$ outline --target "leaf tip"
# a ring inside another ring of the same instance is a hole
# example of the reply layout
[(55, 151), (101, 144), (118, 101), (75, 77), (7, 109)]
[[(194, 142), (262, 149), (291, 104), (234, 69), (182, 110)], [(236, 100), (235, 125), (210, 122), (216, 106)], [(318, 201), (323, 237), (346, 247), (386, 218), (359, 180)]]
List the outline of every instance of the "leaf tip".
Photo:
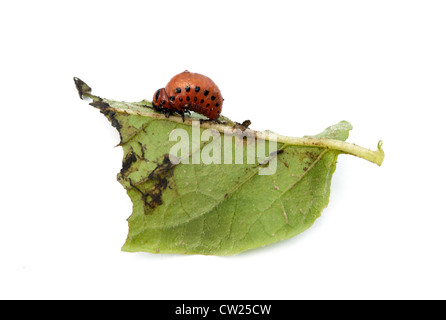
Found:
[(84, 95), (88, 95), (91, 94), (91, 87), (90, 87), (83, 81), (79, 78), (77, 77), (73, 77), (80, 99), (82, 99), (83, 101)]

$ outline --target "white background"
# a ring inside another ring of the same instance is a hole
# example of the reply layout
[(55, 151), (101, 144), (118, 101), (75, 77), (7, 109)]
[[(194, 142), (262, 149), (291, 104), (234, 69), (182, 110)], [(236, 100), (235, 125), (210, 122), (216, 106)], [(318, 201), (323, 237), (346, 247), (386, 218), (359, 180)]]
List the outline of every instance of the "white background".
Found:
[[(0, 181), (0, 298), (5, 299), (338, 299), (446, 299), (445, 131), (446, 75), (446, 5), (444, 1), (86, 1), (72, 1), (3, 1), (0, 5), (1, 176)], [(77, 75), (91, 86), (96, 95), (118, 100), (133, 101), (152, 98), (153, 92), (184, 69), (209, 75), (219, 86), (225, 99), (223, 114), (239, 122), (250, 118), (254, 130), (270, 129), (284, 135), (299, 136), (317, 133), (341, 120), (348, 120), (354, 127), (348, 141), (373, 149), (381, 138), (387, 156), (381, 167), (352, 156), (341, 155), (333, 179), (329, 206), (310, 229), (292, 239), (231, 257), (164, 255), (120, 252), (133, 204), (115, 177), (121, 167), (122, 149), (113, 147), (119, 142), (118, 133), (98, 111), (79, 99), (72, 78)]]

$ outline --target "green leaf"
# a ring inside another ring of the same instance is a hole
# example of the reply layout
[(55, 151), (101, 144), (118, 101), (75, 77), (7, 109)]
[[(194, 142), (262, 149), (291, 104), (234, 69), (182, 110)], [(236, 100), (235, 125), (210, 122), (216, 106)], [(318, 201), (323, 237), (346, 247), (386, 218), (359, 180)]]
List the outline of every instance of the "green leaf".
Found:
[[(119, 132), (124, 155), (122, 168), (118, 175), (118, 180), (126, 190), (133, 203), (133, 212), (128, 219), (129, 232), (122, 251), (144, 251), (156, 253), (173, 253), (219, 255), (230, 255), (293, 237), (310, 227), (328, 204), (332, 174), (335, 170), (338, 155), (344, 153), (358, 156), (380, 165), (384, 157), (381, 141), (376, 152), (345, 142), (352, 127), (348, 122), (343, 121), (314, 136), (294, 138), (277, 135), (277, 151), (270, 152), (274, 146), (274, 135), (270, 132), (265, 133), (253, 131), (224, 117), (220, 118), (221, 123), (205, 122), (197, 129), (192, 121), (205, 118), (196, 114), (186, 117), (185, 121), (176, 116), (166, 117), (162, 114), (154, 111), (149, 101), (129, 103), (103, 99), (91, 94), (91, 88), (76, 77), (75, 82), (81, 98), (92, 98), (91, 105), (99, 109)], [(207, 155), (222, 159), (227, 151), (224, 147), (225, 143), (223, 132), (233, 128), (241, 128), (236, 132), (229, 156), (235, 159), (238, 146), (243, 150), (243, 163), (239, 164), (193, 164), (197, 157)], [(181, 131), (188, 133), (188, 147), (189, 157), (182, 157), (183, 163), (172, 162), (169, 156), (178, 141), (168, 138), (173, 133)], [(192, 138), (195, 133), (201, 138), (205, 129), (214, 129), (215, 137), (196, 142)], [(275, 174), (261, 175), (259, 170), (272, 167), (276, 163)], [(247, 154), (254, 149), (260, 156), (250, 162)], [(248, 138), (243, 139), (242, 134), (249, 137), (256, 137), (255, 144)], [(220, 145), (213, 145), (214, 141), (222, 141)], [(265, 147), (266, 153), (258, 152)]]

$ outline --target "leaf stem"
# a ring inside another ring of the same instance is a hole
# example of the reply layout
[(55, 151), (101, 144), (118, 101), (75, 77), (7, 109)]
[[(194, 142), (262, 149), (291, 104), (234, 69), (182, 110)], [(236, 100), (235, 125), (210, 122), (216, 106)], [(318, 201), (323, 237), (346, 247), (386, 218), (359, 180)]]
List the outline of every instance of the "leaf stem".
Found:
[[(353, 155), (367, 160), (380, 166), (384, 159), (384, 152), (382, 148), (383, 141), (378, 142), (377, 150), (372, 150), (347, 142), (341, 140), (321, 138), (305, 137), (299, 138), (280, 135), (270, 132), (261, 132), (249, 129), (246, 129), (242, 134), (251, 135), (255, 135), (256, 138), (267, 140), (276, 139), (277, 142), (296, 146), (306, 146), (330, 149), (340, 151), (341, 153)], [(197, 119), (193, 119), (187, 118), (183, 120), (181, 117), (173, 115), (167, 118), (161, 113), (154, 112), (149, 106), (142, 104), (125, 104), (122, 109), (111, 107), (114, 111), (150, 117), (168, 121), (176, 122), (181, 124), (192, 125), (192, 121), (197, 121)], [(231, 129), (234, 123), (219, 124), (212, 122), (203, 122), (201, 125), (202, 128), (214, 129), (222, 133)], [(111, 105), (118, 105), (115, 103), (111, 103)]]
[[(280, 135), (270, 132), (262, 132), (246, 129), (242, 134), (251, 135), (255, 135), (256, 138), (267, 140), (276, 139), (277, 142), (289, 145), (315, 147), (336, 150), (342, 153), (356, 156), (367, 160), (380, 166), (384, 159), (384, 152), (382, 148), (382, 140), (378, 142), (377, 150), (371, 150), (345, 141), (333, 139), (306, 137), (299, 138)], [(91, 94), (91, 88), (80, 79), (75, 77), (74, 79), (81, 98), (87, 97), (93, 99), (93, 101), (99, 100), (108, 102), (111, 110), (118, 112), (138, 115), (155, 118), (162, 120), (175, 122), (187, 125), (192, 125), (192, 121), (197, 121), (197, 119), (186, 118), (184, 120), (180, 117), (173, 115), (166, 119), (163, 114), (154, 111), (150, 102), (145, 100), (134, 103), (128, 103), (115, 101), (101, 98)], [(226, 123), (203, 122), (201, 125), (202, 128), (214, 129), (222, 133), (227, 131), (233, 129), (235, 123), (229, 121)]]
[(355, 144), (339, 140), (332, 139), (318, 138), (305, 137), (301, 138), (289, 137), (285, 136), (277, 135), (277, 142), (285, 143), (290, 145), (315, 147), (331, 149), (340, 151), (341, 153), (353, 155), (362, 158), (378, 165), (379, 166), (381, 165), (384, 159), (384, 152), (382, 148), (383, 143), (380, 139), (377, 146), (377, 150), (372, 150), (359, 146)]
[[(384, 159), (384, 152), (382, 148), (383, 141), (378, 142), (377, 150), (372, 150), (347, 142), (341, 140), (321, 138), (305, 137), (299, 138), (280, 135), (270, 132), (261, 132), (249, 129), (246, 129), (242, 134), (251, 135), (255, 135), (256, 138), (267, 140), (276, 139), (277, 142), (289, 145), (315, 147), (336, 150), (340, 151), (341, 153), (353, 155), (367, 160), (380, 166)], [(184, 120), (180, 117), (173, 115), (168, 118), (166, 118), (163, 114), (154, 112), (146, 106), (144, 107), (140, 107), (136, 105), (130, 106), (127, 104), (125, 109), (115, 108), (111, 107), (114, 111), (140, 115), (178, 123), (188, 125), (192, 125), (192, 121), (197, 121), (197, 119), (186, 118)], [(231, 129), (234, 123), (219, 124), (212, 122), (203, 122), (201, 125), (202, 128), (210, 129), (214, 129), (222, 133)], [(113, 103), (112, 105), (117, 105)]]

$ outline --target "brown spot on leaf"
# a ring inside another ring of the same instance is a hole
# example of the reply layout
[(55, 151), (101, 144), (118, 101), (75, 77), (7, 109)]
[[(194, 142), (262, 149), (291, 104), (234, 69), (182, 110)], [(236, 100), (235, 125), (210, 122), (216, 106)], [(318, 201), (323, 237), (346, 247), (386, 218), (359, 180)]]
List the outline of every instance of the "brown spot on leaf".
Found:
[(122, 126), (119, 122), (119, 121), (116, 117), (116, 112), (111, 109), (110, 105), (106, 102), (105, 102), (100, 97), (100, 100), (92, 102), (89, 104), (92, 106), (99, 109), (101, 113), (105, 115), (109, 120), (111, 123), (111, 125), (117, 129), (120, 135), (120, 143), (122, 143), (122, 136), (120, 130)]
[(314, 152), (308, 152), (310, 151), (306, 152), (305, 151), (305, 155), (308, 159), (309, 158), (314, 161), (315, 160), (318, 158), (319, 154)]
[[(173, 170), (176, 165), (170, 162), (168, 154), (166, 154), (163, 159), (161, 163), (149, 174), (147, 178), (142, 181), (137, 183), (133, 183), (131, 179), (128, 179), (130, 186), (141, 194), (141, 198), (144, 203), (144, 214), (148, 215), (153, 213), (153, 209), (163, 204), (162, 198), (163, 192), (168, 186), (171, 190), (173, 188), (169, 185), (170, 179), (173, 175)], [(139, 186), (149, 182), (155, 182), (151, 186), (149, 190), (145, 191), (141, 190)]]
[[(168, 187), (169, 181), (173, 174), (173, 169), (176, 165), (170, 162), (169, 155), (165, 154), (162, 163), (157, 166), (148, 176), (148, 181), (154, 181), (155, 185), (148, 191), (145, 197), (145, 204), (148, 205), (152, 210), (162, 204), (162, 195), (164, 190)], [(148, 199), (150, 196), (151, 200), (149, 202)]]
[(134, 152), (129, 152), (131, 153), (128, 153), (123, 161), (122, 168), (120, 172), (120, 174), (124, 176), (129, 169), (133, 163), (137, 161), (137, 158)]
[(144, 147), (142, 143), (138, 141), (139, 146), (140, 144), (141, 152), (141, 156), (144, 160), (145, 156), (145, 152), (146, 148), (145, 145)]

